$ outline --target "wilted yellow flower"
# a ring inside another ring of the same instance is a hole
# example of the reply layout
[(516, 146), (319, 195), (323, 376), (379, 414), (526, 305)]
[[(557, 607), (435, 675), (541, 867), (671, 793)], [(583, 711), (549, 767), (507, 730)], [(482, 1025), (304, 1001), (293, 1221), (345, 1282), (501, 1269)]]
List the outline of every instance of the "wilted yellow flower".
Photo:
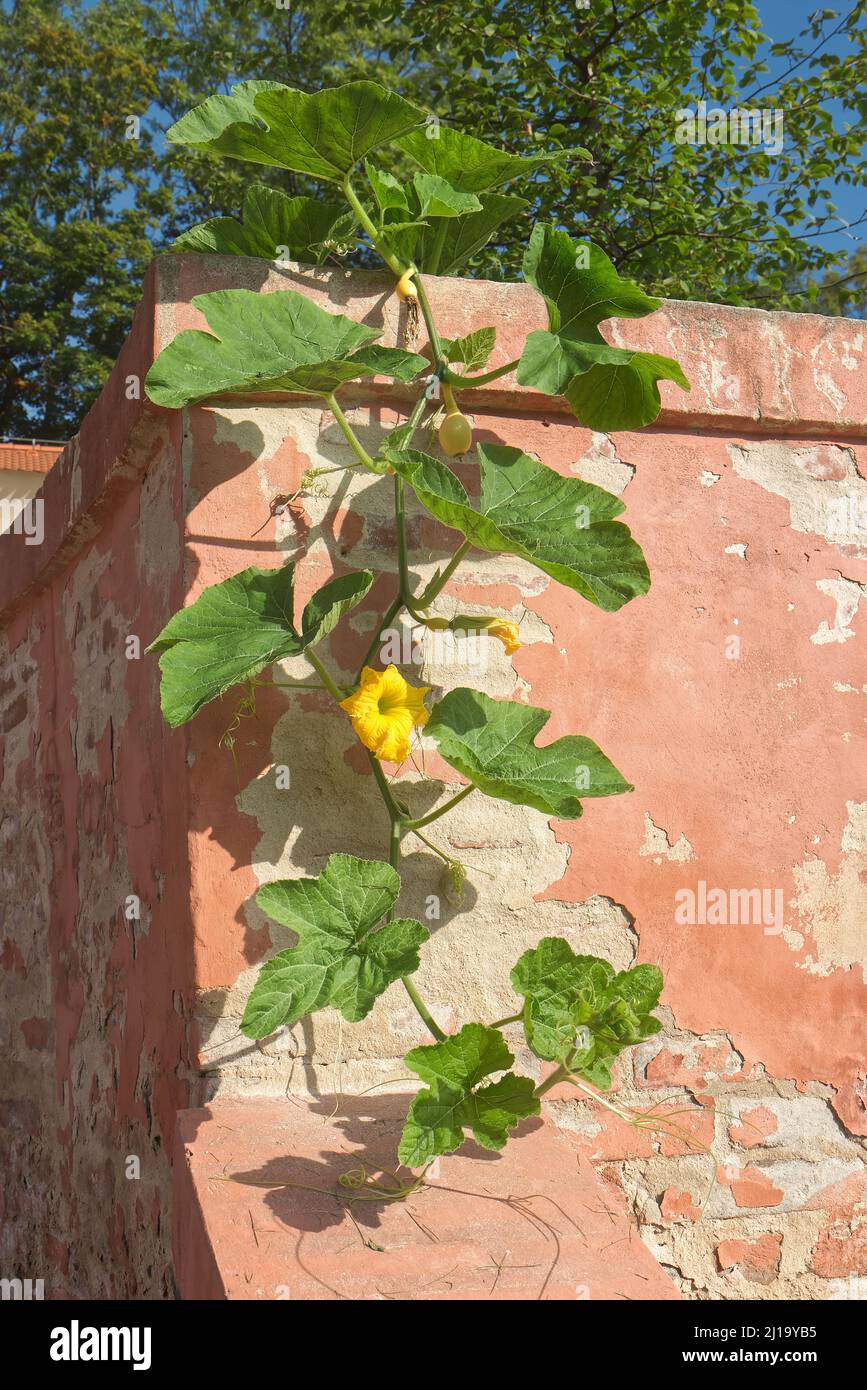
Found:
[(486, 629), (488, 635), (498, 638), (504, 646), (507, 655), (511, 655), (521, 648), (522, 644), (519, 640), (519, 624), (511, 619), (499, 618), (489, 624)]
[(516, 621), (503, 617), (463, 614), (459, 614), (454, 617), (449, 625), (453, 631), (461, 633), (484, 633), (497, 638), (501, 641), (507, 654), (511, 655), (521, 648), (522, 644), (519, 639), (519, 625)]
[(355, 731), (361, 742), (380, 759), (401, 764), (410, 754), (410, 736), (413, 726), (424, 726), (430, 716), (422, 700), (430, 687), (411, 687), (393, 665), (389, 665), (383, 673), (365, 666), (358, 691), (339, 704), (349, 714)]

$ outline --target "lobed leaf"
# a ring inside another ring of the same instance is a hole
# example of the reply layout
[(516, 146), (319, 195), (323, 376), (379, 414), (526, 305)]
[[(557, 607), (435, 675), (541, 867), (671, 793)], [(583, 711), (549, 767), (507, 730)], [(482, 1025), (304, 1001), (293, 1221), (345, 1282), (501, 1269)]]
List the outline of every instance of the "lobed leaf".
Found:
[(298, 933), (299, 943), (264, 964), (247, 1004), (241, 1026), (246, 1036), (259, 1039), (283, 1025), (290, 1026), (309, 1013), (325, 1007), (335, 1007), (349, 1022), (361, 1021), (391, 983), (419, 968), (418, 948), (430, 937), (426, 929), (413, 919), (392, 920), (377, 930), (376, 925), (393, 906), (401, 889), (399, 875), (388, 864), (333, 853), (319, 878), (277, 881), (263, 886), (257, 894), (257, 903), (269, 916)]
[(544, 224), (535, 225), (524, 259), (524, 278), (545, 297), (550, 330), (536, 330), (528, 336), (516, 374), (518, 382), (552, 395), (564, 395), (584, 426), (601, 431), (639, 427), (657, 418), (661, 405), (657, 381), (668, 378), (687, 391), (690, 385), (676, 360), (660, 355), (611, 347), (598, 331), (598, 324), (609, 317), (641, 317), (657, 309), (662, 301), (649, 297), (633, 283), (620, 277), (605, 252), (590, 242), (575, 243), (565, 232)]
[(468, 373), (481, 371), (487, 364), (496, 342), (496, 327), (486, 327), (474, 331), (469, 334), (453, 340), (443, 340), (442, 344), (447, 360), (451, 363), (462, 363)]
[[(563, 938), (547, 937), (522, 955), (510, 975), (515, 992), (524, 997), (523, 1023), (528, 1044), (537, 1057), (569, 1065), (570, 1070), (604, 1089), (611, 1085), (611, 1065), (620, 1052), (656, 1033), (662, 1024), (649, 1013), (657, 1005), (663, 984), (662, 974), (656, 966), (641, 965), (619, 973), (604, 959), (576, 954)], [(577, 1035), (579, 1029), (585, 1030), (589, 1041)]]
[(404, 1060), (429, 1086), (418, 1093), (412, 1102), (399, 1147), (399, 1161), (409, 1167), (419, 1167), (438, 1154), (452, 1152), (463, 1143), (467, 1128), (482, 1147), (499, 1151), (507, 1142), (508, 1130), (530, 1115), (538, 1114), (540, 1107), (533, 1080), (509, 1073), (487, 1086), (478, 1086), (489, 1075), (510, 1068), (514, 1060), (499, 1030), (472, 1022), (442, 1043), (413, 1049)]
[(425, 128), (414, 128), (394, 141), (427, 172), (445, 178), (457, 189), (474, 193), (488, 191), (548, 164), (561, 162), (571, 158), (590, 159), (588, 152), (580, 147), (527, 156), (515, 155), (447, 126), (432, 127), (428, 124)]
[(478, 251), (489, 242), (499, 227), (530, 205), (527, 200), (517, 196), (486, 193), (479, 198), (480, 210), (449, 219), (443, 232), (440, 223), (425, 229), (414, 239), (408, 259), (414, 259), (421, 270), (445, 276), (458, 274)]
[(530, 806), (546, 814), (573, 820), (582, 814), (581, 797), (615, 795), (634, 790), (592, 740), (574, 735), (567, 735), (540, 749), (534, 741), (551, 717), (548, 711), (506, 700), (497, 700), (477, 691), (460, 687), (446, 694), (435, 706), (424, 731), (435, 740), (441, 756), (487, 795), (516, 804)]
[(147, 650), (160, 651), (162, 713), (173, 728), (192, 718), (202, 706), (234, 686), (251, 679), (275, 661), (296, 654), (332, 630), (339, 618), (364, 596), (375, 578), (371, 571), (352, 572), (328, 581), (305, 606), (300, 634), (294, 626), (294, 566), (290, 561), (276, 571), (252, 567), (203, 591), (194, 603), (175, 614)]
[(423, 111), (372, 81), (357, 81), (309, 94), (275, 82), (245, 82), (233, 88), (231, 96), (213, 96), (181, 118), (166, 132), (169, 141), (248, 161), (278, 167), (339, 183), (358, 163), (375, 150), (391, 143), (426, 121)]
[(145, 381), (146, 394), (157, 404), (176, 409), (230, 392), (259, 392), (282, 391), (327, 394), (342, 382), (379, 373), (407, 381), (430, 364), (422, 355), (372, 344), (381, 331), (319, 308), (303, 295), (292, 290), (264, 294), (236, 288), (195, 296), (192, 301), (213, 331), (184, 330), (171, 341), (152, 364)]
[(241, 222), (231, 217), (211, 218), (182, 234), (173, 242), (172, 251), (238, 255), (273, 260), (280, 258), (315, 264), (323, 262), (331, 244), (353, 240), (356, 230), (355, 218), (343, 205), (306, 197), (291, 197), (279, 190), (256, 183), (245, 194)]
[(389, 463), (412, 487), (421, 503), (446, 525), (460, 532), (480, 549), (519, 556), (605, 610), (614, 611), (649, 588), (649, 574), (643, 554), (626, 526), (613, 520), (625, 508), (618, 498), (593, 485), (578, 479), (563, 477), (515, 447), (479, 444), (481, 490), (478, 507), (474, 506), (460, 481), (447, 465), (420, 451), (384, 448)]

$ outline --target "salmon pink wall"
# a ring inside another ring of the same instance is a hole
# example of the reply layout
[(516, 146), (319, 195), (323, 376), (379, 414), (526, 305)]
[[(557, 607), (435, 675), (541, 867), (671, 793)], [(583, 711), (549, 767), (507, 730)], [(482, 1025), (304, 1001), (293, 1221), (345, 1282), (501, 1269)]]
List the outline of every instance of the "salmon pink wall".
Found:
[[(514, 1012), (507, 973), (521, 951), (547, 932), (615, 962), (657, 961), (665, 972), (664, 1031), (620, 1068), (616, 1093), (623, 1106), (678, 1108), (679, 1135), (636, 1130), (567, 1092), (553, 1092), (549, 1113), (632, 1209), (646, 1242), (689, 1297), (847, 1297), (867, 1275), (864, 1259), (865, 1011), (864, 940), (867, 906), (863, 628), (867, 589), (867, 404), (860, 323), (670, 302), (647, 320), (611, 324), (611, 341), (677, 356), (694, 385), (690, 396), (663, 382), (663, 413), (651, 429), (606, 437), (585, 431), (563, 407), (504, 378), (471, 399), (477, 438), (518, 444), (564, 474), (584, 477), (619, 494), (651, 567), (652, 591), (610, 616), (515, 559), (471, 553), (442, 610), (498, 607), (521, 619), (524, 645), (513, 661), (487, 650), (482, 668), (468, 671), (430, 645), (413, 677), (435, 687), (469, 684), (553, 710), (543, 741), (574, 731), (593, 737), (636, 786), (632, 795), (588, 804), (577, 823), (472, 796), (438, 827), (470, 872), (464, 903), (448, 901), (433, 856), (421, 845), (407, 857), (401, 910), (419, 916), (432, 893), (441, 903), (418, 983), (445, 1024)], [(101, 398), (44, 485), (45, 542), (0, 536), (4, 657), (0, 688), (5, 902), (0, 955), (9, 1072), (0, 1085), (0, 1117), (8, 1167), (5, 1259), (79, 1292), (168, 1291), (169, 1156), (176, 1110), (207, 1101), (366, 1089), (400, 1075), (403, 1051), (423, 1038), (397, 990), (389, 992), (362, 1026), (340, 1029), (328, 1014), (253, 1046), (237, 1030), (258, 961), (286, 941), (251, 901), (263, 880), (318, 872), (332, 849), (383, 857), (386, 829), (347, 721), (318, 696), (261, 692), (255, 717), (235, 720), (238, 700), (231, 694), (174, 734), (161, 725), (154, 659), (127, 655), (130, 634), (147, 645), (173, 609), (245, 566), (299, 560), (299, 602), (333, 572), (367, 565), (384, 573), (326, 653), (336, 675), (348, 679), (394, 586), (388, 489), (358, 474), (331, 474), (272, 516), (310, 467), (347, 461), (344, 440), (318, 402), (286, 398), (231, 400), (173, 415), (142, 402), (140, 384), (151, 358), (182, 327), (203, 325), (190, 299), (215, 288), (301, 289), (323, 307), (383, 326), (383, 342), (418, 348), (423, 340), (380, 276), (183, 255), (155, 263), (132, 335)], [(495, 363), (517, 357), (525, 332), (544, 323), (540, 300), (526, 286), (432, 281), (433, 309), (446, 336), (496, 325)], [(348, 389), (346, 409), (367, 444), (407, 411), (407, 391), (385, 383)], [(410, 511), (410, 548), (421, 580), (453, 549), (454, 538), (417, 508)], [(458, 781), (430, 746), (424, 755), (446, 798)], [(140, 921), (126, 919), (130, 893), (142, 901)], [(142, 1157), (140, 1178), (125, 1176), (128, 1155)]]

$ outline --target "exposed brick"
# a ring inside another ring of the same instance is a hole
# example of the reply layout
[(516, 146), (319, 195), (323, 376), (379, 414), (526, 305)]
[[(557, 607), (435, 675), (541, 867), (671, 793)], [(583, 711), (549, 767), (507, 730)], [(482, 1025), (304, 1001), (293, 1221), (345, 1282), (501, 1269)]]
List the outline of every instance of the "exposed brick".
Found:
[(838, 1223), (823, 1230), (811, 1254), (811, 1267), (815, 1273), (824, 1278), (834, 1278), (867, 1274), (867, 1222), (862, 1222), (853, 1227)]
[(701, 1209), (696, 1203), (690, 1192), (671, 1187), (665, 1191), (660, 1202), (660, 1210), (664, 1224), (670, 1225), (679, 1222), (694, 1222), (700, 1219)]
[(752, 1109), (742, 1111), (739, 1123), (731, 1124), (728, 1132), (731, 1141), (744, 1148), (751, 1148), (762, 1144), (769, 1137), (777, 1133), (779, 1127), (776, 1115), (765, 1106), (759, 1106)]
[(664, 1117), (667, 1111), (673, 1112), (665, 1132), (660, 1137), (659, 1151), (665, 1157), (676, 1157), (710, 1150), (715, 1137), (714, 1112), (712, 1104), (707, 1107), (692, 1106), (688, 1109), (675, 1106), (660, 1108), (660, 1119)]
[(759, 1168), (749, 1167), (741, 1169), (734, 1165), (725, 1165), (718, 1169), (718, 1180), (721, 1184), (730, 1188), (737, 1207), (764, 1207), (777, 1206), (782, 1202), (785, 1195), (784, 1191), (775, 1185), (769, 1176)]
[(667, 1038), (662, 1044), (651, 1044), (637, 1050), (635, 1065), (637, 1084), (649, 1086), (674, 1085), (702, 1089), (711, 1081), (733, 1079), (742, 1075), (742, 1060), (726, 1039), (710, 1038)]
[(574, 1131), (577, 1142), (582, 1151), (595, 1160), (622, 1160), (651, 1157), (654, 1152), (654, 1134), (649, 1130), (631, 1125), (599, 1107), (591, 1106), (590, 1110), (588, 1131), (599, 1125), (596, 1133)]
[(739, 1239), (733, 1239), (721, 1242), (715, 1249), (716, 1260), (721, 1271), (736, 1269), (751, 1282), (767, 1284), (775, 1278), (779, 1270), (783, 1237), (781, 1233), (768, 1232), (754, 1241)]
[(855, 1171), (838, 1181), (822, 1187), (812, 1194), (804, 1204), (806, 1210), (824, 1210), (838, 1219), (853, 1215), (856, 1207), (867, 1197), (867, 1171)]

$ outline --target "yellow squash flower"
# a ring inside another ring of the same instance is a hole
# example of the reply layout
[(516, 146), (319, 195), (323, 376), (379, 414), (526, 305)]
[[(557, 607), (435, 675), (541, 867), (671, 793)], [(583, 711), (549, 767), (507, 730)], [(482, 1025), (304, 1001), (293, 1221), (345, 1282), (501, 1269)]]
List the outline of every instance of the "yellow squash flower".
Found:
[(384, 673), (365, 666), (358, 691), (339, 703), (350, 716), (354, 730), (362, 743), (380, 759), (400, 764), (409, 756), (411, 731), (414, 726), (424, 726), (430, 716), (422, 700), (430, 687), (411, 687), (393, 665), (389, 665)]
[(503, 618), (498, 618), (487, 626), (486, 630), (489, 636), (498, 638), (503, 644), (507, 655), (511, 655), (522, 647), (522, 643), (518, 640), (519, 626), (515, 621)]
[(459, 614), (454, 617), (449, 625), (454, 632), (483, 633), (499, 639), (502, 643), (508, 656), (521, 649), (522, 644), (519, 639), (519, 625), (516, 621), (503, 617)]

